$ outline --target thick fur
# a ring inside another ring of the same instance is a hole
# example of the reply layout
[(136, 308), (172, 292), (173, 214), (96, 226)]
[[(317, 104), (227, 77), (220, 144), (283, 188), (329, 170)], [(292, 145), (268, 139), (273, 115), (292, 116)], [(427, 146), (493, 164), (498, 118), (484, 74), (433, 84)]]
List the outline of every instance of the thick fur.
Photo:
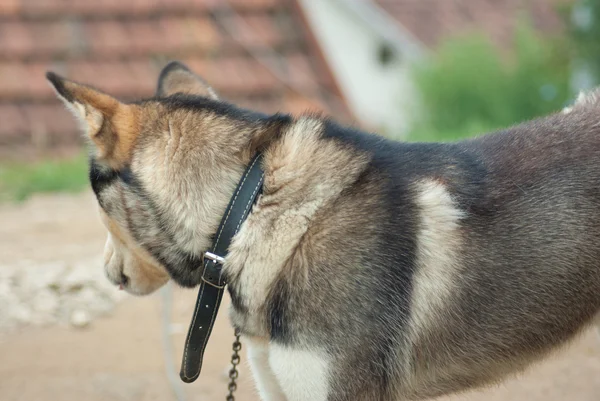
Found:
[[(146, 277), (123, 280), (131, 293), (146, 293), (164, 284), (164, 271), (177, 283), (189, 287), (199, 284), (202, 252), (207, 249), (236, 184), (254, 152), (264, 151), (265, 189), (232, 243), (225, 265), (232, 301), (231, 320), (251, 345), (249, 354), (262, 399), (273, 401), (391, 401), (423, 399), (496, 382), (538, 360), (573, 337), (592, 321), (600, 306), (600, 104), (595, 95), (581, 98), (571, 109), (492, 134), (453, 144), (412, 144), (395, 142), (348, 128), (317, 116), (259, 115), (217, 100), (212, 90), (180, 64), (170, 64), (161, 75), (158, 98), (137, 102), (135, 108), (140, 131), (134, 134), (128, 163), (92, 158), (90, 177), (111, 236), (123, 239), (111, 252), (127, 253), (145, 261)], [(70, 82), (54, 76), (53, 84), (68, 106), (79, 103), (69, 90)], [(127, 276), (126, 257), (120, 266), (106, 266), (110, 277)]]

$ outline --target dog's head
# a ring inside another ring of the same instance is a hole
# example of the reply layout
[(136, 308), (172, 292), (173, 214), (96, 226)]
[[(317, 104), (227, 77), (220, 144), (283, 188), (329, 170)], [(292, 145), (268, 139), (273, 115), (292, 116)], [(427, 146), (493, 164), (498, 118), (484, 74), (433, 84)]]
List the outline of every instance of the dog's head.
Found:
[(90, 145), (90, 181), (100, 207), (101, 218), (109, 232), (105, 250), (105, 267), (109, 280), (133, 294), (149, 294), (172, 278), (182, 286), (195, 286), (200, 282), (202, 254), (207, 248), (245, 164), (251, 156), (248, 144), (254, 140), (254, 134), (266, 121), (264, 117), (244, 112), (218, 101), (215, 91), (180, 63), (173, 62), (166, 67), (160, 75), (156, 98), (132, 103), (124, 103), (94, 88), (48, 73), (47, 77), (60, 98), (79, 121)]

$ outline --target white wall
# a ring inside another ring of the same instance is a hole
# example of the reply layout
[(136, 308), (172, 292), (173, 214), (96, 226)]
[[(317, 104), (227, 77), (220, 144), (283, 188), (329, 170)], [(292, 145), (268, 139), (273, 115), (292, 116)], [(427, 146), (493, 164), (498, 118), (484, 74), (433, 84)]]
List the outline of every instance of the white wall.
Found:
[(382, 65), (378, 56), (378, 49), (385, 41), (378, 33), (340, 2), (333, 0), (299, 0), (301, 4), (323, 52), (350, 107), (359, 120), (371, 128), (385, 134), (398, 138), (404, 137), (416, 109), (414, 98), (415, 91), (408, 74), (408, 62), (405, 56), (397, 52), (394, 60), (391, 64)]

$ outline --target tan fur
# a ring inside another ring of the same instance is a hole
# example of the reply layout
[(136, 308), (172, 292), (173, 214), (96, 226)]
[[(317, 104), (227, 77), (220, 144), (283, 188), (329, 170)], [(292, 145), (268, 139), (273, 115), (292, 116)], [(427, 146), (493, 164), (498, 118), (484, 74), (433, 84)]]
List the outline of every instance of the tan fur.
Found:
[(104, 158), (111, 167), (116, 169), (125, 166), (131, 158), (132, 151), (135, 143), (140, 133), (140, 127), (141, 111), (139, 107), (132, 105), (119, 104), (113, 115), (110, 119), (111, 127), (113, 131), (113, 137), (114, 143), (106, 142), (106, 152)]
[[(209, 235), (216, 231), (221, 216), (229, 201), (230, 194), (221, 189), (230, 188), (232, 193), (248, 159), (234, 150), (250, 136), (250, 131), (242, 129), (231, 135), (232, 123), (226, 119), (187, 110), (177, 110), (172, 112), (156, 125), (157, 116), (163, 116), (167, 112), (158, 105), (148, 105), (144, 112), (146, 124), (143, 129), (149, 132), (155, 132), (155, 139), (149, 146), (139, 150), (132, 160), (132, 167), (139, 172), (141, 181), (152, 185), (156, 199), (172, 212), (171, 224), (176, 232), (180, 233), (176, 238), (180, 247), (191, 253), (201, 252), (209, 246)], [(195, 224), (203, 220), (206, 224)], [(197, 185), (200, 180), (203, 184)]]
[[(459, 284), (454, 282), (461, 264), (459, 257), (461, 253), (462, 241), (460, 230), (460, 221), (466, 214), (458, 208), (442, 182), (432, 179), (421, 181), (415, 185), (416, 202), (419, 209), (419, 217), (420, 225), (417, 237), (417, 266), (413, 282), (413, 291), (410, 314), (411, 318), (409, 342), (413, 344), (418, 344), (423, 334), (435, 328), (449, 311), (447, 306), (452, 304), (451, 294), (456, 294), (459, 289)], [(439, 373), (429, 369), (423, 372), (418, 372), (417, 376), (435, 375)]]
[(151, 293), (163, 285), (169, 280), (169, 276), (163, 267), (159, 265), (149, 253), (145, 250), (138, 246), (128, 233), (113, 219), (108, 216), (100, 207), (99, 210), (100, 216), (103, 223), (109, 232), (104, 251), (104, 260), (106, 272), (109, 279), (116, 285), (120, 285), (122, 280), (122, 274), (128, 278), (126, 289), (130, 292), (137, 295), (143, 295)]
[(59, 96), (81, 124), (83, 131), (94, 146), (94, 151), (99, 161), (103, 162), (112, 169), (120, 169), (129, 162), (134, 145), (140, 132), (141, 109), (136, 105), (127, 105), (108, 95), (87, 86), (64, 80), (64, 88), (68, 90), (74, 101), (69, 101), (59, 94)]
[[(361, 155), (336, 143), (319, 140), (322, 121), (311, 117), (303, 117), (293, 124), (265, 154), (265, 172), (264, 193), (232, 243), (225, 268), (240, 284), (241, 294), (246, 301), (246, 308), (256, 313), (264, 307), (264, 294), (269, 291), (274, 280), (280, 273), (292, 274), (297, 278), (306, 280), (307, 272), (301, 269), (307, 265), (304, 254), (310, 246), (311, 238), (307, 236), (308, 227), (315, 216), (327, 203), (336, 198), (347, 185), (354, 180), (368, 160), (366, 155)], [(246, 323), (265, 336), (265, 322), (258, 320)]]
[[(454, 313), (453, 306), (456, 302), (455, 298), (460, 293), (462, 283), (458, 280), (463, 261), (460, 255), (464, 255), (461, 227), (461, 220), (466, 217), (466, 213), (458, 207), (442, 181), (434, 179), (428, 179), (416, 183), (414, 187), (416, 201), (419, 211), (419, 227), (417, 237), (417, 262), (413, 281), (408, 342), (408, 349), (406, 365), (412, 367), (399, 398), (418, 399), (427, 398), (450, 391), (451, 386), (459, 387), (464, 384), (455, 380), (469, 371), (459, 363), (446, 359), (443, 363), (429, 364), (423, 363), (424, 359), (422, 354), (424, 349), (435, 350), (440, 321), (446, 321)], [(492, 374), (488, 372), (480, 372), (481, 378), (500, 377), (504, 372), (497, 371)], [(453, 378), (443, 385), (439, 385), (444, 377)]]

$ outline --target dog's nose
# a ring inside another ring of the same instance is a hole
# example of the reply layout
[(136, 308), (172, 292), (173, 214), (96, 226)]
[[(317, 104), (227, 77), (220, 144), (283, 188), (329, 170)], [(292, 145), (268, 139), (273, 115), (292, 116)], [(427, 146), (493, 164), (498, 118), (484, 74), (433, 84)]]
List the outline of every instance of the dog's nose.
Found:
[(120, 274), (120, 279), (118, 285), (121, 290), (125, 288), (126, 288), (129, 283), (130, 280), (128, 276), (123, 273)]

